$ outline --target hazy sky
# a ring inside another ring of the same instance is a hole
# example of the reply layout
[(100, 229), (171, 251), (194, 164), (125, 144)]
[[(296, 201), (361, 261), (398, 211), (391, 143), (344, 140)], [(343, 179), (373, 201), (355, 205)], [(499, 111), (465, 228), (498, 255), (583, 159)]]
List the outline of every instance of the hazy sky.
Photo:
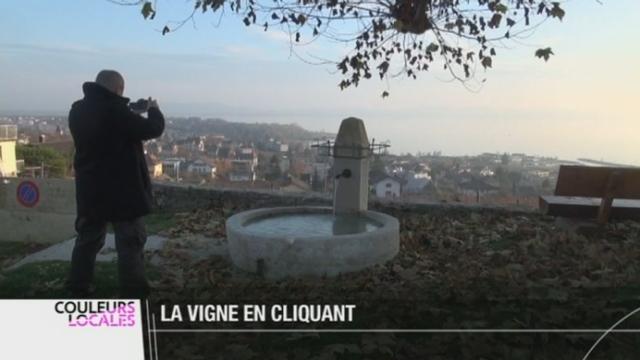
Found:
[[(246, 28), (238, 18), (229, 15), (218, 26), (218, 15), (209, 14), (197, 17), (196, 28), (188, 25), (164, 38), (159, 32), (167, 20), (179, 20), (188, 13), (190, 5), (185, 1), (160, 0), (159, 16), (153, 21), (143, 21), (138, 8), (118, 6), (104, 0), (1, 0), (0, 8), (0, 112), (23, 111), (47, 111), (65, 113), (72, 102), (82, 96), (80, 83), (94, 78), (101, 68), (119, 69), (127, 79), (125, 95), (135, 98), (151, 95), (158, 98), (161, 106), (170, 115), (195, 115), (218, 116), (233, 121), (298, 123), (309, 129), (336, 131), (340, 120), (351, 115), (365, 119), (370, 137), (390, 140), (394, 152), (440, 150), (449, 155), (475, 154), (486, 151), (521, 152), (567, 158), (587, 157), (640, 165), (640, 27), (638, 23), (640, 0), (576, 0), (565, 3), (567, 14), (563, 22), (547, 21), (524, 45), (506, 44), (494, 60), (494, 69), (478, 74), (488, 80), (479, 92), (471, 92), (455, 82), (446, 82), (447, 74), (441, 71), (422, 74), (418, 80), (392, 79), (388, 82), (369, 81), (357, 88), (341, 91), (336, 86), (340, 79), (331, 66), (309, 65), (290, 55), (287, 37), (276, 31), (263, 32), (260, 28)], [(344, 48), (321, 42), (297, 51), (338, 59)], [(535, 48), (551, 45), (556, 55), (547, 63), (534, 57)], [(388, 87), (391, 97), (382, 100), (380, 93)]]

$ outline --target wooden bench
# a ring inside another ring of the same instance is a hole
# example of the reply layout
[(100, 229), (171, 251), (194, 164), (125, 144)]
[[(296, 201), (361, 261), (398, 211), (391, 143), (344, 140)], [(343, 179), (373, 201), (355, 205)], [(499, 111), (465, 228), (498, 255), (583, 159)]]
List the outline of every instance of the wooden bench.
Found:
[(584, 217), (597, 218), (599, 224), (605, 224), (610, 217), (622, 219), (640, 219), (640, 168), (569, 166), (563, 164), (560, 168), (555, 191), (553, 196), (541, 196), (539, 200), (540, 209), (546, 214), (555, 216), (572, 217)]

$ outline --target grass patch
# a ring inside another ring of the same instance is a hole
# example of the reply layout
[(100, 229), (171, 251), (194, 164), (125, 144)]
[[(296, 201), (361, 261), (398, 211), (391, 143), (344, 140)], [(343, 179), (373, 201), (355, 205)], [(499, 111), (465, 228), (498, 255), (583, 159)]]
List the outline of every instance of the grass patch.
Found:
[[(144, 217), (145, 228), (148, 235), (158, 234), (171, 228), (176, 225), (177, 221), (176, 222), (175, 214), (171, 213), (153, 213)], [(107, 233), (114, 233), (113, 225), (109, 222), (107, 225)]]
[(148, 235), (149, 234), (156, 234), (161, 232), (167, 230), (176, 225), (176, 221), (175, 214), (169, 213), (152, 213), (144, 218)]
[(45, 244), (39, 244), (24, 242), (8, 242), (2, 241), (0, 244), (0, 259), (14, 257), (18, 256), (22, 256), (38, 250), (49, 245)]
[(10, 242), (0, 241), (0, 269), (4, 268), (10, 265), (14, 262), (24, 257), (25, 256), (36, 252), (51, 245), (52, 244), (44, 244), (24, 242)]
[[(70, 266), (70, 262), (64, 261), (48, 261), (28, 264), (0, 275), (0, 298), (63, 298), (71, 296), (64, 287)], [(95, 292), (92, 296), (96, 298), (112, 298), (118, 296), (118, 275), (116, 262), (97, 262), (96, 266), (94, 280)], [(147, 262), (146, 269), (148, 280), (156, 280), (160, 277), (159, 269)]]

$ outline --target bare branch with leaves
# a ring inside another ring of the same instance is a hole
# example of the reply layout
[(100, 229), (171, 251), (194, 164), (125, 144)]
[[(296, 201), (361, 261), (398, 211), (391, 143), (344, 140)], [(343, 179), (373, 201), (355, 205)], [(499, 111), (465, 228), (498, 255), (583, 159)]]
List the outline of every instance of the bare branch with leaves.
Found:
[[(523, 34), (528, 34), (548, 18), (562, 20), (566, 14), (560, 2), (543, 0), (197, 0), (193, 2), (193, 11), (188, 18), (172, 27), (166, 24), (162, 31), (163, 36), (176, 30), (193, 18), (196, 13), (221, 12), (226, 8), (240, 17), (246, 26), (260, 25), (266, 31), (273, 28), (278, 28), (289, 33), (293, 45), (303, 46), (321, 37), (340, 42), (354, 44), (352, 49), (334, 64), (343, 77), (338, 85), (341, 89), (358, 86), (361, 80), (376, 77), (383, 79), (389, 76), (405, 75), (415, 79), (420, 72), (428, 71), (434, 64), (440, 64), (454, 79), (466, 84), (471, 80), (477, 80), (476, 73), (479, 68), (488, 69), (493, 67), (499, 42), (511, 39), (515, 40)], [(108, 0), (123, 5), (139, 5), (144, 19), (153, 19), (156, 14), (156, 3), (149, 1), (130, 1)], [(534, 56), (547, 61), (554, 52), (548, 47), (536, 50)], [(388, 91), (383, 91), (383, 97), (388, 96)]]

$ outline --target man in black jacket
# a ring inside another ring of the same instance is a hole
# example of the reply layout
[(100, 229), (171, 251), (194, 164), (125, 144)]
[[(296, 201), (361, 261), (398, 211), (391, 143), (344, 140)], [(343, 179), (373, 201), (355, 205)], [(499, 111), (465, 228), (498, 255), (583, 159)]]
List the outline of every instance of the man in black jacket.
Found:
[(142, 217), (150, 212), (152, 201), (151, 185), (143, 149), (143, 141), (161, 136), (164, 129), (164, 118), (155, 100), (149, 99), (147, 107), (139, 112), (147, 112), (147, 119), (128, 107), (129, 99), (122, 96), (124, 89), (124, 79), (117, 71), (103, 70), (98, 75), (95, 82), (87, 82), (83, 84), (84, 98), (73, 103), (68, 119), (75, 146), (74, 168), (75, 172), (77, 215), (76, 226), (77, 236), (72, 255), (71, 268), (68, 284), (71, 291), (78, 296), (88, 295), (94, 271), (96, 256), (104, 244), (108, 222), (112, 223), (115, 236), (121, 297), (142, 297), (148, 293), (149, 287), (144, 273), (143, 250), (146, 239), (146, 231)]

